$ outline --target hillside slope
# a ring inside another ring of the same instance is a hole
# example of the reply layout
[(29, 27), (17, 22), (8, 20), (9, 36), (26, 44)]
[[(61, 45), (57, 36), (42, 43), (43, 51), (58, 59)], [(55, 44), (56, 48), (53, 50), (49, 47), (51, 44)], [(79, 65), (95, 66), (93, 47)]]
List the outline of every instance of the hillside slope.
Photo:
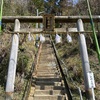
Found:
[[(59, 55), (61, 59), (66, 65), (66, 69), (68, 77), (68, 82), (73, 94), (74, 94), (75, 98), (77, 95), (77, 100), (79, 99), (80, 100), (78, 97), (79, 95), (78, 90), (76, 86), (80, 87), (82, 91), (82, 93), (85, 99), (84, 79), (83, 76), (82, 65), (81, 60), (79, 46), (78, 39), (77, 37), (79, 36), (72, 35), (73, 41), (72, 43), (68, 43), (66, 39), (65, 40), (65, 36), (63, 36), (63, 42), (60, 44), (56, 44), (57, 49), (59, 53)], [(99, 74), (100, 70), (100, 69), (96, 52), (92, 43), (89, 42), (89, 38), (87, 34), (86, 36), (88, 51), (89, 58), (91, 70), (93, 71), (95, 78), (95, 82), (96, 86), (95, 90), (96, 100), (99, 100), (100, 98), (100, 72)]]

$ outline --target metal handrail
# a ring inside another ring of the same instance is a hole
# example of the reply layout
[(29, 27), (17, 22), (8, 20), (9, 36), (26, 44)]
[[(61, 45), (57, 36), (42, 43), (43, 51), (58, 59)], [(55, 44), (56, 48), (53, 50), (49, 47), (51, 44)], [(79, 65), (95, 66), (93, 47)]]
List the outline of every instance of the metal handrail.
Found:
[(35, 59), (32, 65), (30, 72), (30, 78), (27, 82), (25, 89), (25, 91), (21, 100), (28, 100), (28, 97), (30, 93), (31, 85), (33, 76), (32, 75), (33, 73), (36, 69), (36, 67), (38, 63), (40, 52), (40, 51), (42, 44), (40, 44), (37, 54), (35, 57)]
[[(56, 56), (59, 61), (61, 63), (66, 67), (66, 65), (60, 58), (58, 54), (58, 52), (54, 43), (51, 36), (50, 35), (52, 43), (55, 51), (56, 52)], [(82, 94), (79, 86), (76, 85), (73, 80), (70, 76), (71, 75), (68, 75), (70, 78), (74, 86), (78, 89), (80, 97), (80, 100), (83, 100)], [(70, 93), (72, 97), (72, 100), (73, 100), (73, 96), (71, 91), (69, 87), (69, 89)], [(67, 78), (64, 72), (63, 73), (66, 80), (67, 83)], [(61, 68), (63, 72), (63, 68), (61, 67)], [(60, 66), (62, 65), (60, 63)], [(68, 73), (68, 72), (67, 71), (67, 73)]]
[(68, 95), (68, 99), (70, 100), (74, 100), (72, 98), (72, 95), (69, 87), (65, 76), (62, 68), (60, 62), (57, 52), (56, 48), (54, 44), (51, 36), (50, 35), (51, 42), (54, 49), (54, 52), (59, 66), (61, 74), (64, 80), (66, 91)]

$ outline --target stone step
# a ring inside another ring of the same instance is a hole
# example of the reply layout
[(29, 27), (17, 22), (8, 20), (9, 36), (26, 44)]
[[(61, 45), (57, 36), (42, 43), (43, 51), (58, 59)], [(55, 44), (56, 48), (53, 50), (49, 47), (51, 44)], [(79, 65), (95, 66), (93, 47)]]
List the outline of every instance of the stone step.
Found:
[(40, 56), (42, 58), (44, 58), (44, 56), (48, 58), (53, 57), (54, 58), (56, 57), (52, 54), (55, 52), (51, 51), (48, 51), (50, 52), (42, 52)]
[(43, 55), (41, 53), (40, 60), (45, 60), (52, 59), (56, 59), (54, 55), (50, 54), (45, 53), (47, 54)]
[(57, 60), (55, 58), (51, 59), (52, 58), (45, 58), (47, 59), (43, 58), (40, 58), (39, 61), (39, 63), (44, 62), (42, 63), (49, 62), (55, 62)]
[[(50, 47), (52, 45), (48, 45), (50, 46), (44, 47), (42, 49), (42, 52), (49, 51), (52, 51), (53, 49), (54, 48)], [(46, 50), (44, 51), (43, 50), (44, 48)], [(48, 47), (48, 48), (47, 49), (47, 47)]]
[(37, 68), (38, 67), (42, 68), (40, 67), (45, 68), (54, 68), (58, 67), (55, 63), (51, 62), (53, 63), (49, 63), (41, 64), (43, 63), (39, 64), (38, 64)]
[(55, 78), (60, 76), (61, 75), (58, 76), (58, 74), (51, 74), (47, 73), (49, 74), (36, 74), (37, 77), (54, 77)]
[(41, 54), (44, 53), (42, 54), (54, 52), (53, 48), (43, 48), (46, 50), (42, 50), (41, 53)]
[(33, 75), (33, 79), (40, 78), (60, 78), (62, 76), (42, 76), (44, 75), (41, 76)]
[(38, 95), (34, 96), (34, 99), (32, 100), (66, 100), (66, 99), (65, 95), (51, 95), (53, 96), (49, 95), (45, 95), (41, 96), (42, 95)]
[(61, 95), (59, 94), (64, 95), (65, 91), (63, 90), (36, 90), (34, 94), (35, 96), (38, 95)]
[(43, 54), (47, 53), (51, 53), (55, 51), (51, 48), (43, 48), (46, 50), (41, 51), (41, 55), (43, 52)]
[(28, 100), (33, 100), (33, 97), (29, 96), (31, 97), (28, 97)]
[(55, 68), (56, 70), (57, 66), (52, 64), (53, 65), (49, 64), (38, 64), (37, 68), (46, 68), (48, 69)]
[(47, 73), (55, 72), (59, 72), (60, 74), (59, 70), (55, 69), (57, 70), (51, 69), (52, 70), (46, 69), (37, 69), (38, 74), (40, 71), (40, 73), (44, 73), (49, 72)]
[(45, 71), (49, 70), (50, 71), (54, 71), (52, 70), (56, 71), (59, 69), (56, 67), (51, 67), (53, 66), (46, 67), (48, 66), (42, 67), (38, 66), (37, 69), (37, 71), (43, 71), (44, 70)]
[(51, 67), (37, 67), (37, 71), (44, 71), (51, 70), (49, 71), (54, 70), (55, 70), (56, 72), (57, 68)]
[(36, 88), (31, 86), (29, 97), (30, 95), (32, 97), (34, 93), (35, 89)]
[(43, 71), (45, 72), (50, 71), (58, 71), (58, 69), (56, 68), (46, 68), (48, 67), (45, 68), (37, 67), (37, 71), (40, 71), (38, 72)]
[(37, 74), (44, 74), (42, 75), (50, 73), (48, 74), (58, 74), (59, 76), (59, 72), (57, 71), (50, 71), (46, 72), (48, 71), (43, 72), (45, 71), (40, 72), (42, 71), (37, 71)]
[(5, 100), (5, 97), (1, 96), (0, 95), (0, 100)]
[(50, 73), (44, 72), (40, 73), (39, 74), (37, 70), (37, 75), (60, 75), (57, 73), (52, 73), (54, 72)]
[(43, 85), (36, 85), (35, 88), (37, 90), (65, 90), (65, 87), (60, 85), (53, 86)]
[(43, 53), (42, 51), (40, 57), (46, 56), (47, 57), (51, 56), (49, 57), (53, 56), (55, 58), (53, 54), (55, 52), (53, 50), (47, 51), (43, 50), (45, 51)]
[(40, 59), (39, 63), (51, 62), (55, 62), (57, 60), (55, 58), (51, 59), (51, 58), (44, 59), (46, 58), (40, 58), (39, 61)]
[(46, 46), (48, 47), (44, 48), (43, 49), (41, 52), (41, 53), (50, 52), (48, 51), (53, 52), (53, 48), (52, 50), (51, 46)]
[(45, 65), (43, 64), (39, 65), (41, 64), (38, 64), (37, 68), (39, 68), (46, 69), (44, 68), (49, 69), (56, 69), (58, 67), (50, 64)]
[(43, 78), (39, 77), (34, 80), (39, 81), (48, 81), (59, 82), (63, 79), (61, 78), (53, 78), (55, 77), (51, 78), (49, 78), (41, 77)]
[(49, 42), (42, 44), (44, 45), (43, 48), (46, 48), (46, 46), (49, 47), (47, 46), (52, 47), (51, 43)]
[(61, 75), (59, 69), (58, 71), (58, 67), (54, 53), (54, 51), (51, 44), (49, 40), (49, 37), (46, 38), (47, 41), (42, 44), (42, 49), (40, 55), (39, 62), (36, 69), (36, 72), (33, 77), (33, 86), (32, 84), (33, 88), (31, 90), (29, 97), (29, 99), (27, 100), (66, 100), (65, 93), (66, 93), (65, 90), (64, 83), (63, 83)]
[[(42, 50), (46, 49), (44, 50), (46, 50), (53, 47), (52, 46), (51, 44), (46, 44), (42, 46)], [(45, 46), (45, 47), (44, 48), (44, 46)]]
[[(45, 53), (45, 55), (42, 55), (41, 53), (40, 59), (41, 61), (41, 59), (44, 60), (55, 58), (55, 57), (50, 54)], [(47, 58), (48, 59), (46, 59), (46, 58)]]
[[(45, 52), (47, 49), (49, 52), (49, 49), (53, 50), (52, 46), (48, 44), (48, 46), (47, 44), (45, 48), (44, 46), (42, 49), (42, 51)], [(45, 51), (44, 51), (43, 50), (45, 50)]]
[(59, 82), (49, 81), (36, 81), (35, 84), (38, 85), (55, 85), (53, 86), (57, 85), (61, 85), (63, 83)]
[(38, 64), (39, 66), (43, 65), (42, 66), (46, 65), (44, 66), (49, 66), (47, 65), (52, 66), (50, 65), (54, 66), (53, 65), (56, 66), (57, 66), (55, 62), (57, 61), (55, 60), (49, 60), (51, 59), (46, 60), (40, 59), (39, 63)]
[(55, 66), (56, 68), (56, 63), (54, 62), (48, 62), (44, 63), (39, 63), (38, 66), (43, 67), (45, 66), (50, 67)]
[(51, 63), (46, 63), (44, 64), (40, 63), (39, 62), (38, 67), (43, 68), (47, 68), (45, 67), (50, 68), (54, 68), (52, 67), (56, 68), (56, 63), (55, 65)]
[(50, 63), (54, 62), (54, 64), (56, 60), (54, 57), (50, 58), (52, 57), (48, 58), (47, 56), (45, 60), (45, 58), (41, 58), (39, 59), (39, 63), (43, 62), (44, 63), (48, 63), (46, 62)]
[(51, 78), (51, 76), (56, 77), (61, 75), (58, 73), (37, 73), (37, 75), (36, 73), (37, 77), (42, 76), (48, 76), (46, 77), (50, 76)]
[(44, 56), (48, 58), (53, 57), (55, 58), (56, 57), (52, 54), (55, 52), (51, 51), (47, 51), (43, 50), (46, 52), (41, 52), (40, 57), (43, 58)]
[(58, 72), (55, 71), (57, 70), (53, 71), (47, 71), (49, 72), (45, 71), (43, 72), (42, 70), (42, 73), (40, 69), (38, 72), (37, 70), (37, 74), (40, 75), (42, 74), (43, 75), (53, 74), (54, 75), (60, 75), (60, 73)]
[(58, 72), (60, 71), (56, 69), (56, 70), (51, 69), (51, 70), (46, 69), (48, 70), (44, 69), (41, 68), (40, 71), (38, 68), (37, 72), (40, 73), (38, 72), (43, 73), (47, 73), (45, 72), (49, 73), (54, 72)]

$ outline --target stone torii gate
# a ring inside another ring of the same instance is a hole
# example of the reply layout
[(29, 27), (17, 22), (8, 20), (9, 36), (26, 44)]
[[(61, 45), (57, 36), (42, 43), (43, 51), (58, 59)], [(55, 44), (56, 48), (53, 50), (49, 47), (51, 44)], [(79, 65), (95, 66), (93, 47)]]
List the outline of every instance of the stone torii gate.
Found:
[[(79, 37), (80, 49), (82, 61), (82, 65), (84, 76), (85, 89), (86, 91), (87, 97), (89, 100), (93, 100), (93, 97), (91, 88), (89, 88), (88, 73), (91, 71), (90, 68), (88, 56), (86, 42), (85, 38), (84, 33), (91, 33), (88, 31), (84, 31), (84, 28), (83, 23), (89, 23), (90, 21), (90, 20), (89, 16), (57, 16), (49, 15), (46, 15), (42, 16), (3, 16), (2, 21), (4, 23), (15, 23), (15, 27), (13, 32), (7, 32), (13, 34), (12, 43), (10, 58), (9, 62), (8, 73), (7, 81), (6, 86), (6, 100), (11, 100), (13, 98), (14, 86), (16, 72), (17, 56), (18, 52), (19, 38), (19, 34), (24, 33), (28, 34), (30, 32), (34, 34), (44, 33), (45, 34), (56, 34), (56, 32), (59, 33), (67, 33), (66, 28), (55, 28), (55, 23), (77, 23), (77, 32), (72, 32), (75, 33), (79, 33)], [(44, 26), (43, 29), (37, 28), (38, 29), (33, 29), (35, 28), (24, 30), (26, 29), (20, 29), (21, 22), (22, 23), (43, 23)], [(93, 16), (94, 22), (100, 22), (100, 16)]]

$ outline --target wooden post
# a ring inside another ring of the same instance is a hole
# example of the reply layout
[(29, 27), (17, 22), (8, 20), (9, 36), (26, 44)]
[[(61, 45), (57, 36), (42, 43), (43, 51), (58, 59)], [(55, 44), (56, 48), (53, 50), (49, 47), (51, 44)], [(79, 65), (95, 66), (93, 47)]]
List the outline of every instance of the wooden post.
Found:
[[(6, 100), (12, 100), (13, 98), (14, 86), (16, 71), (17, 57), (18, 51), (19, 39), (19, 35), (18, 34), (14, 34), (12, 38), (12, 44), (10, 57), (8, 71), (7, 79), (6, 88)], [(15, 25), (14, 30), (15, 32), (18, 31), (16, 32), (20, 31), (20, 23), (18, 19), (15, 20)]]
[(77, 28), (79, 32), (80, 32), (79, 37), (80, 50), (82, 62), (82, 66), (84, 75), (84, 81), (86, 94), (87, 100), (93, 100), (92, 93), (92, 91), (89, 87), (88, 75), (86, 74), (90, 72), (90, 68), (88, 54), (87, 49), (86, 42), (84, 34), (80, 33), (82, 32), (84, 31), (83, 23), (81, 19), (79, 19), (77, 23)]

